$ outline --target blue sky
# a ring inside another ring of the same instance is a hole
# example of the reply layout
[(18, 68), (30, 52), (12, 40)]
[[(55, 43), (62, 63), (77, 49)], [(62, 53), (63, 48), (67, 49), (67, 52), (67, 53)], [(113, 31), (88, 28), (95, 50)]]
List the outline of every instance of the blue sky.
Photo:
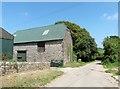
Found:
[(98, 47), (102, 47), (102, 41), (103, 41), (105, 37), (112, 35), (118, 35), (118, 3), (116, 2), (102, 2), (104, 3), (96, 2), (86, 2), (72, 3), (74, 2), (68, 3), (63, 2), (59, 3), (47, 2), (48, 3), (36, 2), (37, 3), (30, 2), (32, 3), (24, 2), (19, 3), (17, 2), (6, 2), (2, 3), (2, 27), (4, 28), (11, 33), (13, 33), (17, 31), (17, 30), (21, 30), (30, 28), (37, 27), (45, 26), (53, 24), (57, 21), (66, 20), (77, 24), (81, 26), (79, 27), (85, 28), (87, 29), (93, 38), (94, 38), (98, 45)]

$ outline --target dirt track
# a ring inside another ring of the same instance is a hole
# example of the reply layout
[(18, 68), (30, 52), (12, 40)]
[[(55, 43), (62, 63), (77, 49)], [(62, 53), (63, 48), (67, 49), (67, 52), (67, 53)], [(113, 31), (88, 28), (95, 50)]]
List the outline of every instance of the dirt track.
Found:
[(110, 74), (105, 73), (105, 70), (101, 64), (100, 66), (100, 61), (95, 61), (97, 62), (94, 62), (79, 68), (64, 68), (58, 69), (64, 71), (65, 73), (65, 74), (57, 78), (53, 81), (46, 86), (48, 87), (118, 87), (118, 85), (117, 81), (113, 79), (110, 75)]

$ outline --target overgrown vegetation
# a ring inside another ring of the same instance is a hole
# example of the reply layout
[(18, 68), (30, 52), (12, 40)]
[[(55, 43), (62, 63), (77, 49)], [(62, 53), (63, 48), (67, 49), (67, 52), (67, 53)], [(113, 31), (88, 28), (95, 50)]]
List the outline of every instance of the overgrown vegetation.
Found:
[(96, 57), (96, 60), (102, 60), (104, 57), (104, 49), (102, 48), (98, 48), (98, 53)]
[[(50, 81), (54, 79), (58, 76), (62, 75), (64, 73), (60, 71), (50, 70), (41, 70), (43, 71), (38, 70), (36, 71), (32, 71), (21, 73), (17, 73), (3, 76), (2, 78), (3, 82), (2, 83), (3, 85), (1, 86), (6, 87), (38, 87), (43, 86), (50, 82)], [(29, 76), (31, 77), (28, 77)]]
[(106, 37), (103, 42), (103, 46), (105, 51), (104, 52), (104, 57), (102, 61), (102, 63), (105, 69), (106, 68), (108, 69), (104, 72), (108, 73), (112, 73), (114, 75), (120, 75), (120, 70), (118, 69), (120, 66), (120, 61), (119, 56), (120, 52), (119, 48), (120, 50), (119, 42), (120, 44), (120, 38), (117, 36), (109, 36), (111, 37)]
[(109, 69), (104, 72), (108, 73), (112, 73), (114, 75), (120, 75), (120, 71), (118, 70)]
[(103, 42), (104, 50), (105, 50), (104, 55), (104, 57), (102, 61), (102, 64), (107, 67), (115, 67), (120, 66), (119, 64), (120, 60), (119, 56), (120, 52), (119, 48), (120, 50), (119, 42), (120, 44), (120, 38), (117, 36), (111, 36), (106, 38), (105, 38)]
[(115, 68), (119, 66), (120, 66), (120, 63), (116, 62), (114, 63), (110, 63), (109, 61), (105, 63), (104, 61), (104, 64), (102, 63), (105, 69), (106, 68), (111, 68), (109, 69), (114, 68)]
[(91, 37), (88, 31), (84, 28), (82, 28), (78, 25), (77, 24), (66, 21), (59, 21), (54, 24), (59, 24), (64, 23), (68, 28), (69, 30), (70, 28), (71, 37), (72, 35), (73, 45), (73, 50), (75, 54), (77, 57), (77, 59), (82, 59), (82, 61), (87, 62), (92, 61), (96, 59), (97, 47), (97, 45), (94, 39), (94, 38)]

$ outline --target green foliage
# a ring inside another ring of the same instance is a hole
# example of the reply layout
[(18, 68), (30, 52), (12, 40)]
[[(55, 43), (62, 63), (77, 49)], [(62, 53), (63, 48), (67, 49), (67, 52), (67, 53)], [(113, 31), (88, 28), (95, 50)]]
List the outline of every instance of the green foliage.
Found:
[(77, 61), (77, 56), (73, 50), (72, 56), (72, 60), (70, 61)]
[(106, 38), (105, 38), (103, 42), (104, 50), (105, 50), (104, 55), (103, 63), (104, 65), (107, 64), (111, 63), (120, 62), (119, 56), (120, 52), (119, 48), (120, 50), (119, 42), (120, 44), (120, 38), (117, 36), (111, 36)]
[(109, 69), (104, 72), (108, 73), (115, 72), (115, 70)]
[(120, 71), (119, 70), (115, 70), (109, 69), (104, 72), (108, 73), (112, 73), (114, 75), (120, 75)]
[(120, 75), (120, 71), (118, 71), (114, 74), (116, 75)]
[(90, 61), (95, 60), (96, 55), (97, 51), (97, 44), (96, 44), (94, 39), (90, 36), (89, 32), (84, 28), (82, 28), (78, 25), (77, 24), (66, 21), (61, 21), (54, 23), (57, 24), (64, 23), (68, 28), (69, 30), (70, 28), (71, 37), (72, 35), (73, 45), (73, 50), (76, 55), (77, 55), (77, 59), (82, 59), (82, 61)]
[(110, 64), (110, 62), (108, 58), (107, 57), (102, 60), (102, 65)]
[(103, 60), (104, 56), (104, 50), (102, 48), (98, 48), (98, 53), (96, 57), (96, 60)]
[(103, 58), (104, 56), (104, 49), (102, 48), (98, 48), (98, 53), (97, 57), (99, 57)]
[(114, 63), (110, 63), (108, 59), (102, 62), (102, 63), (105, 69), (106, 68), (115, 68), (119, 66), (120, 66), (120, 63), (116, 62)]
[(72, 56), (73, 50), (71, 49), (73, 49), (71, 45), (68, 45), (67, 52), (68, 57), (70, 57), (71, 62), (72, 60)]

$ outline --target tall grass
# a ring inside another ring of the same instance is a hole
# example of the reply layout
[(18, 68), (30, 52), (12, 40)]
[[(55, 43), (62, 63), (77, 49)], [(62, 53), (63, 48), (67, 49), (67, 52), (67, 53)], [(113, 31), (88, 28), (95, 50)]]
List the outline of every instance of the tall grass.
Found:
[(120, 63), (116, 62), (114, 63), (109, 63), (103, 64), (104, 68), (112, 68), (119, 67), (120, 65)]
[(2, 79), (3, 80), (2, 83), (3, 85), (1, 86), (6, 87), (38, 87), (46, 85), (48, 83), (54, 79), (58, 76), (62, 75), (64, 73), (60, 71), (50, 70), (41, 70), (43, 71), (38, 70), (36, 71), (31, 71), (27, 72), (29, 71), (22, 73), (17, 73), (3, 76)]

